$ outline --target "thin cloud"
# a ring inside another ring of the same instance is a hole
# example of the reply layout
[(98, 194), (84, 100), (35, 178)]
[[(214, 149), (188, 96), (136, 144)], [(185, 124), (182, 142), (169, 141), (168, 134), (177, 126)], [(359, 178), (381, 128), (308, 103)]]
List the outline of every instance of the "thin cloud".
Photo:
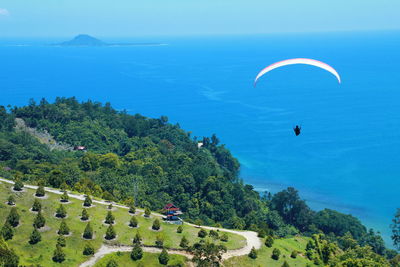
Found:
[(3, 8), (0, 8), (0, 16), (8, 16), (10, 14), (8, 10)]

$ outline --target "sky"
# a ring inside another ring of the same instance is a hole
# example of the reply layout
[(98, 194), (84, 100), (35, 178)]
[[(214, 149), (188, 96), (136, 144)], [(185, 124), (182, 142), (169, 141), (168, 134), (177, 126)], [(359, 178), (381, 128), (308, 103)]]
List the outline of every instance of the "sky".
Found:
[(87, 0), (0, 0), (0, 37), (50, 37), (71, 36), (81, 33), (107, 37), (126, 37), (160, 35), (186, 35), (243, 34), (253, 34), (299, 32), (311, 32), (383, 30), (400, 30), (400, 0), (221, 0), (203, 0), (199, 1), (189, 0)]

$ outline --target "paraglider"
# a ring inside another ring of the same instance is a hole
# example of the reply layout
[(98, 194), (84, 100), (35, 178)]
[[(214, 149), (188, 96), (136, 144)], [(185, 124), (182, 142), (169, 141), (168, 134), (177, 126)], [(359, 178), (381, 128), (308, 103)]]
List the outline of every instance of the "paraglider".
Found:
[[(303, 58), (296, 58), (294, 59), (290, 59), (278, 62), (271, 65), (270, 65), (259, 72), (255, 79), (254, 83), (254, 87), (256, 86), (258, 81), (262, 76), (271, 71), (277, 68), (278, 68), (290, 65), (301, 64), (309, 65), (321, 68), (329, 72), (335, 76), (340, 84), (341, 82), (341, 78), (337, 71), (334, 68), (327, 64), (323, 62), (311, 59)], [(296, 136), (299, 136), (301, 132), (301, 128), (297, 125), (293, 129)]]

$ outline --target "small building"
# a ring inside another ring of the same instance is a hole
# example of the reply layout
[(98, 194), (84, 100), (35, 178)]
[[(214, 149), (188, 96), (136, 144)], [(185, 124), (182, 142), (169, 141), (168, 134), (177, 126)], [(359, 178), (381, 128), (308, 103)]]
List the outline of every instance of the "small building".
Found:
[(203, 142), (198, 142), (197, 144), (198, 148), (201, 148), (203, 146)]
[(76, 146), (75, 145), (74, 150), (79, 151), (85, 151), (86, 149), (86, 147), (84, 146)]
[(166, 217), (164, 217), (165, 220), (170, 222), (173, 223), (177, 223), (181, 224), (182, 222), (182, 220), (178, 217), (183, 214), (178, 207), (171, 203), (169, 203), (164, 206), (163, 210)]

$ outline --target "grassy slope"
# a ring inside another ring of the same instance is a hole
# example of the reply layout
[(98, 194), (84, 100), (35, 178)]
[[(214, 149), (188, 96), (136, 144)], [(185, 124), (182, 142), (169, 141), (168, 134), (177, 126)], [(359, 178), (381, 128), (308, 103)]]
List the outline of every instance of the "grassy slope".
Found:
[[(28, 192), (18, 193), (13, 193), (11, 190), (12, 185), (3, 183), (0, 186), (0, 222), (2, 225), (11, 208), (5, 204), (6, 200), (10, 194), (14, 194), (16, 199), (17, 208), (21, 218), (21, 225), (16, 229), (13, 239), (8, 241), (20, 257), (20, 264), (30, 265), (31, 264), (40, 264), (46, 266), (53, 266), (54, 264), (51, 259), (55, 248), (57, 236), (56, 231), (58, 230), (61, 220), (54, 217), (54, 213), (59, 205), (60, 196), (55, 194), (46, 193), (47, 199), (41, 200), (42, 206), (42, 212), (46, 219), (46, 223), (51, 229), (42, 233), (42, 242), (35, 245), (28, 244), (29, 237), (33, 229), (32, 225), (35, 215), (29, 211), (34, 200), (34, 190), (24, 189)], [(107, 207), (103, 205), (98, 204), (94, 207), (88, 209), (90, 216), (90, 221), (95, 233), (95, 239), (90, 241), (85, 241), (80, 237), (87, 223), (80, 221), (80, 216), (82, 209), (82, 201), (70, 198), (71, 203), (66, 205), (68, 216), (66, 221), (73, 234), (67, 238), (67, 245), (64, 249), (67, 260), (57, 266), (76, 266), (80, 263), (85, 261), (88, 257), (82, 255), (83, 247), (85, 242), (91, 242), (97, 251), (104, 241), (103, 236), (108, 228), (102, 223), (107, 213)], [(118, 208), (113, 213), (116, 219), (115, 229), (118, 236), (116, 241), (112, 241), (111, 243), (131, 245), (132, 239), (137, 231), (139, 230), (145, 245), (153, 245), (158, 234), (163, 235), (165, 239), (164, 243), (166, 247), (173, 248), (179, 248), (179, 243), (182, 236), (186, 235), (191, 244), (200, 239), (196, 236), (199, 229), (190, 226), (184, 225), (184, 231), (180, 234), (176, 233), (177, 226), (165, 223), (161, 223), (162, 230), (158, 232), (150, 230), (154, 218), (146, 219), (141, 214), (137, 216), (139, 223), (139, 228), (135, 229), (129, 228), (127, 224), (130, 218), (127, 210)], [(241, 236), (228, 233), (230, 242), (224, 243), (229, 249), (241, 248), (245, 243), (245, 239)]]
[[(152, 266), (156, 267), (160, 266), (166, 266), (160, 264), (158, 260), (159, 254), (148, 253), (144, 253), (142, 259), (138, 261), (133, 261), (130, 257), (130, 253), (114, 253), (106, 256), (97, 262), (93, 267), (106, 267), (109, 260), (113, 259), (117, 262), (119, 266), (123, 267), (128, 266)], [(179, 255), (171, 255), (170, 253), (168, 265), (173, 265), (179, 263), (185, 264), (187, 258), (183, 256)]]
[[(303, 267), (307, 265), (314, 266), (311, 261), (310, 261), (299, 254), (296, 259), (292, 259), (290, 256), (293, 250), (304, 252), (308, 239), (301, 237), (294, 237), (296, 238), (291, 238), (275, 240), (272, 248), (267, 248), (264, 244), (258, 252), (258, 255), (257, 259), (252, 259), (247, 256), (233, 257), (229, 259), (224, 262), (224, 266), (229, 267), (234, 267), (238, 266), (245, 267), (259, 266), (268, 267), (281, 267), (285, 259), (291, 267), (297, 266), (299, 267)], [(279, 248), (281, 252), (280, 260), (273, 260), (271, 257), (273, 248)]]

